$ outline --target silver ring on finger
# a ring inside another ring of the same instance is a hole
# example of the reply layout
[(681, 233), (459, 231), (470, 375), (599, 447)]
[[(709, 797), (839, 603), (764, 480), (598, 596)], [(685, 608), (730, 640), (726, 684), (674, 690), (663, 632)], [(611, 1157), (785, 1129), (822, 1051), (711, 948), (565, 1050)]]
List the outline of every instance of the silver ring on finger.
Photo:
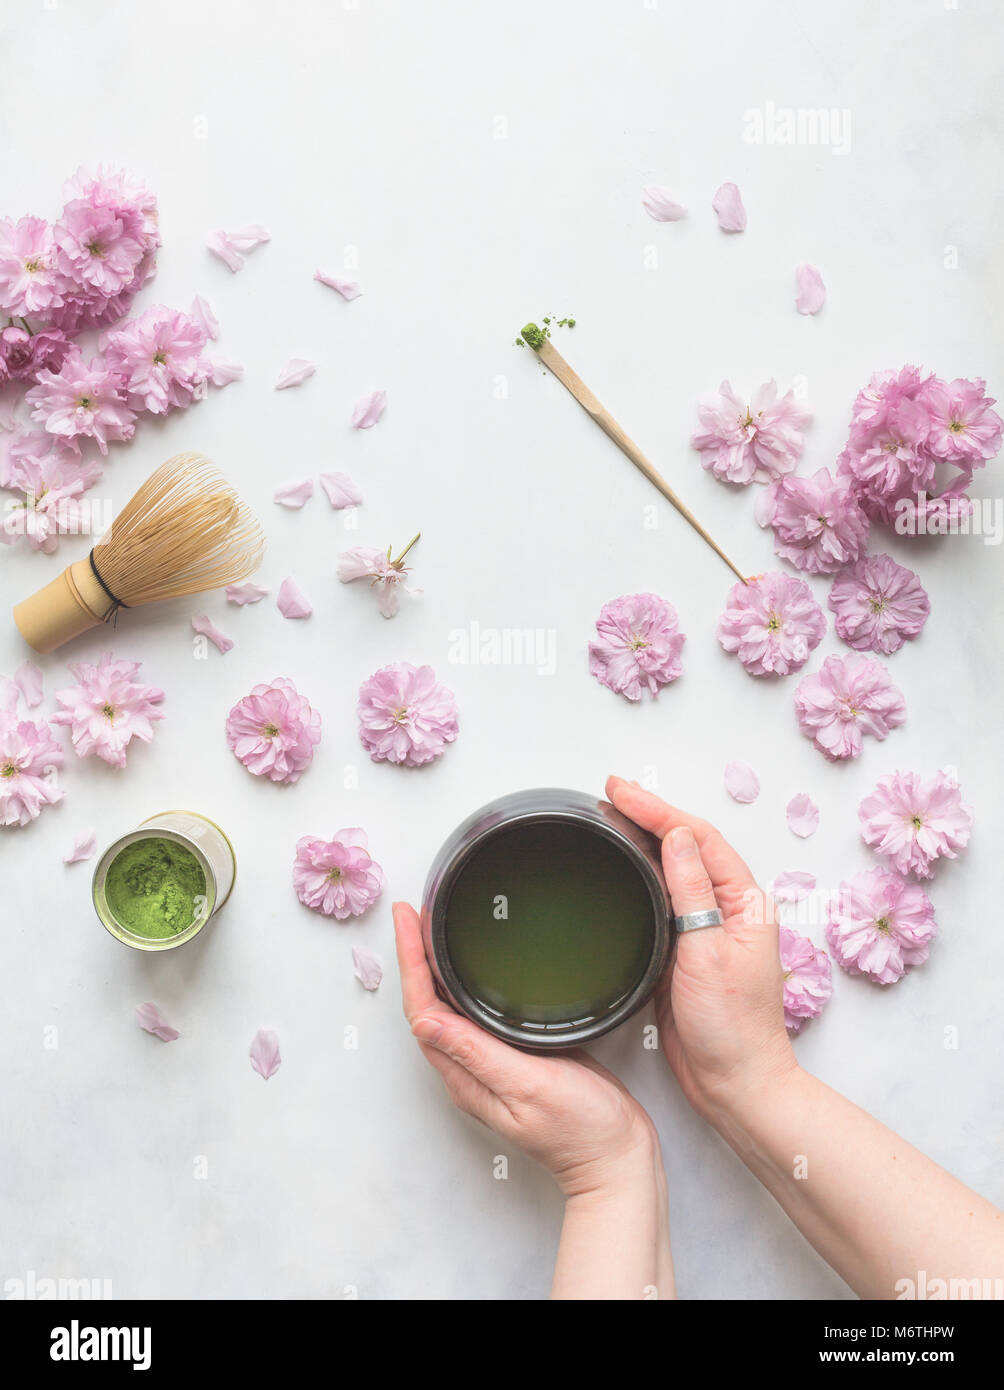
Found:
[(718, 908), (675, 916), (675, 923), (676, 930), (681, 933), (716, 926), (721, 926), (724, 920), (722, 914)]

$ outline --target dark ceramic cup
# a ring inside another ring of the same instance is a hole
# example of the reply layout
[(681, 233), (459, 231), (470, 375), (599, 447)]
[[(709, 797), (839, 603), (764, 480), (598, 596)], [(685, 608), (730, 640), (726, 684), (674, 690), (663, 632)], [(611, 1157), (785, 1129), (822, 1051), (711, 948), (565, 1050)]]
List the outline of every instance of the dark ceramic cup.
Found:
[[(426, 952), (441, 992), (454, 1007), (491, 1033), (520, 1047), (551, 1051), (577, 1046), (602, 1036), (626, 1020), (647, 1002), (667, 965), (674, 940), (672, 909), (662, 874), (659, 841), (619, 813), (611, 804), (575, 790), (544, 788), (513, 793), (495, 800), (469, 816), (444, 843), (430, 869), (423, 898), (422, 925)], [(507, 1014), (481, 1000), (468, 989), (454, 967), (448, 947), (447, 913), (452, 890), (473, 854), (494, 835), (517, 826), (547, 823), (569, 825), (603, 838), (622, 852), (641, 880), (652, 906), (651, 947), (646, 964), (632, 987), (613, 1006), (591, 1017), (530, 1023)]]

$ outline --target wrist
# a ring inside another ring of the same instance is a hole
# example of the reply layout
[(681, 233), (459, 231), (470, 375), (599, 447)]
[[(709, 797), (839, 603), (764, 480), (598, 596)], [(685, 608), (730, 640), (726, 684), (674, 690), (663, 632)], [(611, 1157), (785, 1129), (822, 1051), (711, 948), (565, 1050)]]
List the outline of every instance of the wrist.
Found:
[(601, 1205), (656, 1184), (657, 1173), (661, 1167), (661, 1153), (655, 1131), (646, 1126), (629, 1136), (615, 1149), (581, 1164), (575, 1164), (554, 1175), (568, 1203), (574, 1203), (578, 1206)]
[(803, 1072), (786, 1036), (782, 1046), (765, 1050), (747, 1065), (703, 1089), (698, 1109), (704, 1119), (726, 1138), (726, 1131), (743, 1131), (751, 1127), (777, 1104), (784, 1095), (794, 1088)]

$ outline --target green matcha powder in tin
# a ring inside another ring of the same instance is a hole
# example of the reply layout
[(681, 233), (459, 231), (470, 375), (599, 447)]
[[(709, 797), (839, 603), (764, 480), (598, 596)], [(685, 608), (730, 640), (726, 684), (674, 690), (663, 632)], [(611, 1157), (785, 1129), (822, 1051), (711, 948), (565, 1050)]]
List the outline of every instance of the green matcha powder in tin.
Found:
[(186, 930), (199, 915), (206, 902), (206, 876), (196, 857), (183, 845), (165, 838), (143, 838), (124, 847), (109, 866), (105, 880), (106, 900), (118, 923), (129, 932), (142, 937), (159, 939), (172, 937)]

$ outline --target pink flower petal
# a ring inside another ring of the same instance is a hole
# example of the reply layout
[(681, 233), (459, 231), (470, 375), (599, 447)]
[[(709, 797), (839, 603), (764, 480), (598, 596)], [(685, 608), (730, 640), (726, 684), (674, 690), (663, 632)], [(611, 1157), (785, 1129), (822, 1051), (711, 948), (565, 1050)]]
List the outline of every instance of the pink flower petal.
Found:
[(786, 871), (777, 875), (770, 887), (771, 895), (777, 903), (789, 903), (803, 901), (816, 886), (816, 879), (812, 874), (794, 871)]
[(787, 823), (792, 832), (801, 838), (809, 838), (818, 827), (820, 818), (818, 807), (806, 793), (800, 793), (793, 797), (787, 805), (786, 812)]
[(234, 642), (217, 629), (208, 616), (192, 616), (191, 623), (192, 627), (195, 632), (208, 638), (217, 648), (220, 652), (225, 654), (233, 648)]
[(281, 584), (277, 597), (277, 605), (284, 618), (291, 619), (300, 619), (309, 617), (313, 613), (312, 605), (291, 577), (287, 577)]
[(244, 366), (227, 359), (210, 359), (209, 381), (216, 387), (221, 388), (243, 378), (244, 372)]
[(221, 229), (210, 232), (207, 237), (207, 247), (216, 255), (235, 273), (243, 267), (246, 253), (271, 240), (270, 233), (263, 227), (257, 224), (252, 224), (241, 229), (230, 232)]
[(135, 1007), (135, 1013), (140, 1027), (165, 1042), (173, 1041), (180, 1036), (179, 1032), (168, 1024), (158, 1007), (153, 1002), (147, 1002)]
[(643, 188), (642, 201), (644, 209), (653, 220), (664, 222), (672, 222), (685, 217), (688, 209), (672, 200), (667, 189), (659, 185), (649, 185)]
[(301, 384), (316, 372), (316, 364), (304, 359), (292, 359), (280, 373), (275, 386), (277, 390), (287, 389)]
[(41, 704), (43, 699), (43, 675), (41, 669), (30, 661), (24, 663), (15, 673), (13, 680), (23, 697), (28, 708), (34, 708)]
[(273, 496), (273, 502), (289, 509), (300, 509), (313, 494), (314, 488), (313, 480), (309, 478), (296, 483), (286, 483), (277, 488)]
[(351, 301), (361, 296), (363, 292), (358, 282), (350, 280), (317, 270), (314, 275), (315, 280), (335, 290), (347, 301)]
[(387, 395), (386, 390), (379, 389), (360, 399), (354, 408), (351, 419), (351, 426), (358, 429), (368, 429), (377, 423), (382, 416), (386, 407)]
[(260, 1029), (252, 1041), (249, 1053), (253, 1069), (266, 1080), (276, 1073), (281, 1063), (278, 1035), (273, 1031)]
[(219, 323), (208, 302), (201, 296), (196, 296), (191, 306), (190, 315), (200, 326), (208, 339), (215, 341), (219, 334)]
[(269, 593), (268, 589), (249, 581), (226, 586), (225, 593), (228, 601), (239, 606), (257, 603)]
[(732, 761), (725, 767), (724, 782), (727, 791), (736, 802), (747, 804), (754, 802), (759, 795), (760, 783), (756, 773), (749, 765), (741, 761)]
[(5, 675), (0, 674), (0, 714), (12, 714), (16, 711), (20, 695), (19, 689), (13, 680)]
[(64, 857), (63, 862), (67, 865), (88, 860), (94, 855), (96, 848), (96, 835), (93, 829), (76, 838), (72, 850)]
[(356, 977), (367, 991), (376, 991), (380, 985), (383, 975), (382, 965), (377, 957), (367, 948), (363, 947), (353, 947), (352, 954)]
[(745, 230), (747, 223), (746, 213), (738, 186), (731, 182), (726, 182), (717, 191), (712, 201), (712, 206), (717, 215), (721, 230), (731, 233), (739, 233)]
[(796, 268), (796, 308), (801, 315), (815, 315), (822, 307), (826, 298), (826, 292), (819, 269), (809, 263), (801, 263)]
[(347, 474), (340, 472), (329, 472), (320, 474), (320, 482), (332, 507), (337, 510), (362, 504), (362, 495), (357, 485)]

